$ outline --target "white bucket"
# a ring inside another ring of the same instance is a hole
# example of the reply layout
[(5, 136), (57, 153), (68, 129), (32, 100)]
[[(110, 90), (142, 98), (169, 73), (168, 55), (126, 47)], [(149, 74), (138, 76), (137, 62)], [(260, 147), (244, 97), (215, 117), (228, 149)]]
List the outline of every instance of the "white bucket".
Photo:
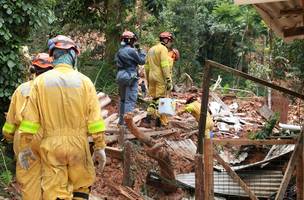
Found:
[(159, 100), (159, 104), (158, 108), (159, 114), (171, 116), (175, 115), (175, 113), (176, 105), (175, 100), (174, 100), (170, 98), (160, 98)]

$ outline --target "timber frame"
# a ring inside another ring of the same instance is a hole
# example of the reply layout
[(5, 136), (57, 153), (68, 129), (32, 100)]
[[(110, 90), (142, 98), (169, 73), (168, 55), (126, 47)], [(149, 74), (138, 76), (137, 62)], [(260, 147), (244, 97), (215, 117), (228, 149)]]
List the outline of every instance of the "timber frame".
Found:
[(282, 200), (294, 170), (296, 167), (297, 200), (304, 200), (304, 169), (303, 171), (304, 163), (304, 142), (303, 144), (304, 126), (298, 138), (277, 140), (272, 139), (268, 140), (258, 140), (236, 139), (205, 139), (204, 131), (206, 126), (207, 111), (209, 92), (209, 86), (212, 70), (212, 68), (217, 68), (234, 74), (258, 83), (272, 88), (282, 92), (299, 98), (303, 100), (304, 99), (304, 95), (288, 89), (249, 75), (229, 67), (210, 60), (206, 60), (204, 69), (203, 86), (202, 84), (203, 91), (201, 99), (201, 112), (199, 126), (199, 131), (197, 151), (195, 158), (195, 175), (196, 179), (195, 184), (195, 199), (203, 199), (210, 200), (214, 199), (213, 168), (213, 159), (216, 159), (223, 167), (231, 177), (231, 178), (237, 182), (240, 186), (248, 195), (250, 199), (254, 200), (258, 199), (246, 184), (218, 154), (212, 150), (214, 144), (228, 145), (273, 145), (292, 144), (296, 144), (295, 148), (291, 156), (285, 173), (278, 192), (275, 199), (278, 200)]

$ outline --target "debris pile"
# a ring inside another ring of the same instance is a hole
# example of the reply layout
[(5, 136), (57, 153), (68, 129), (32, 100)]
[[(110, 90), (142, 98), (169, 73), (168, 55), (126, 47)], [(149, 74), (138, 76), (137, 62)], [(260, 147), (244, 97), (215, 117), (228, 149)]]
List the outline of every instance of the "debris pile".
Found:
[[(98, 94), (103, 116), (107, 124), (106, 139), (111, 152), (107, 151), (108, 159), (104, 172), (98, 174), (96, 183), (93, 188), (94, 195), (109, 199), (171, 199), (180, 199), (191, 196), (194, 190), (193, 182), (194, 162), (198, 132), (198, 124), (193, 116), (187, 113), (170, 117), (170, 128), (158, 130), (151, 128), (140, 127), (141, 123), (147, 114), (144, 108), (137, 108), (130, 118), (142, 136), (136, 135), (132, 129), (125, 128), (122, 141), (131, 140), (132, 151), (129, 164), (131, 184), (127, 186), (123, 183), (126, 164), (124, 160), (126, 155), (124, 148), (124, 142), (120, 142), (121, 131), (117, 125), (118, 119), (117, 98), (111, 98), (104, 93)], [(211, 91), (209, 101), (209, 109), (214, 121), (213, 138), (225, 139), (229, 138), (236, 139), (254, 139), (254, 135), (267, 126), (273, 114), (267, 107), (263, 98), (255, 97), (248, 100), (229, 95), (223, 96)], [(288, 163), (288, 158), (284, 157), (294, 151), (294, 145), (252, 146), (225, 146), (218, 145), (215, 150), (223, 160), (231, 165), (233, 170), (241, 176), (250, 179), (249, 186), (257, 181), (277, 180), (276, 185), (266, 193), (262, 190), (254, 190), (257, 196), (266, 197), (278, 189), (278, 184), (283, 176), (282, 170), (278, 169), (271, 171), (271, 163), (279, 158), (284, 159), (284, 163)], [(265, 138), (274, 138), (279, 137), (283, 129), (288, 129), (289, 133), (296, 133), (299, 129), (299, 123), (304, 112), (298, 105), (289, 105), (289, 115), (290, 123), (299, 122), (292, 125), (274, 123), (270, 134)], [(214, 162), (215, 193), (231, 196), (236, 195), (247, 196), (238, 185), (233, 190), (225, 188), (217, 183), (216, 177), (227, 178), (227, 186), (236, 184), (228, 175), (220, 164)], [(159, 148), (166, 153), (166, 158), (172, 160), (170, 166), (174, 172), (173, 176), (176, 180), (168, 178), (162, 169), (163, 165), (154, 158), (161, 154), (151, 151)], [(177, 103), (177, 109), (181, 108), (191, 93), (172, 93)], [(170, 191), (166, 190), (169, 185), (179, 189)], [(197, 96), (201, 96), (201, 92), (197, 92)], [(262, 170), (256, 171), (256, 166)]]

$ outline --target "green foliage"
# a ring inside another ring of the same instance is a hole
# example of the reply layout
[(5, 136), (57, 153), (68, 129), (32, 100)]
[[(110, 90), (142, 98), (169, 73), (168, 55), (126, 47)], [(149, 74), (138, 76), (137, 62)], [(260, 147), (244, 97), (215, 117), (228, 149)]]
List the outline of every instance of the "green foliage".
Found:
[(10, 184), (13, 178), (13, 175), (12, 170), (13, 172), (15, 168), (14, 165), (14, 161), (10, 158), (6, 156), (5, 157), (7, 147), (3, 146), (1, 146), (0, 149), (0, 183), (2, 186), (6, 186)]
[[(214, 60), (232, 67), (244, 66), (243, 71), (247, 70), (247, 64), (246, 55), (256, 50), (255, 41), (263, 35), (267, 35), (267, 30), (265, 25), (257, 13), (252, 7), (244, 6), (240, 7), (235, 5), (230, 0), (200, 0), (196, 1), (178, 0), (170, 0), (160, 16), (159, 24), (166, 30), (173, 31), (176, 38), (174, 45), (180, 50), (181, 56), (180, 61), (176, 63), (175, 70), (178, 77), (185, 72), (191, 75), (195, 82), (201, 82), (202, 63), (206, 58)], [(224, 73), (223, 79), (224, 83), (231, 83), (232, 77)]]
[(274, 43), (273, 52), (274, 57), (276, 57), (275, 68), (276, 73), (280, 72), (277, 76), (288, 78), (294, 82), (293, 89), (303, 93), (304, 89), (304, 54), (303, 50), (304, 46), (304, 40), (298, 40), (294, 41), (291, 43), (285, 43), (280, 39), (276, 39)]
[(102, 91), (108, 94), (110, 94), (117, 93), (116, 89), (117, 85), (115, 81), (116, 69), (115, 65), (110, 65), (105, 62), (105, 61), (98, 59), (91, 58), (93, 57), (93, 52), (91, 51), (84, 51), (79, 58), (78, 70), (88, 76), (94, 83), (97, 91)]
[[(48, 11), (42, 1), (31, 1), (17, 0), (13, 1), (7, 0), (1, 0), (0, 3), (0, 67), (1, 65), (0, 74), (0, 83), (2, 87), (0, 89), (0, 102), (1, 106), (0, 111), (2, 113), (8, 109), (9, 99), (15, 89), (19, 84), (23, 82), (24, 72), (24, 68), (22, 64), (19, 51), (22, 44), (29, 35), (31, 28), (38, 28), (43, 20), (44, 19), (48, 20)], [(4, 117), (1, 113), (0, 120), (2, 122)]]
[(269, 119), (261, 130), (255, 134), (251, 134), (250, 139), (265, 139), (271, 135), (272, 133), (272, 131), (278, 121), (280, 116), (279, 117), (279, 113), (276, 112), (273, 116)]

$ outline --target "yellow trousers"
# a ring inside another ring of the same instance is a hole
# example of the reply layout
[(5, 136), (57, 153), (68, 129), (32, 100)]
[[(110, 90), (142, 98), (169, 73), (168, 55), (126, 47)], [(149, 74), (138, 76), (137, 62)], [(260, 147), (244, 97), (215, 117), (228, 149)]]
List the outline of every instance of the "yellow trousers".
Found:
[(73, 192), (80, 192), (89, 194), (89, 187), (95, 182), (95, 171), (88, 143), (86, 136), (61, 136), (52, 136), (44, 138), (41, 143), (42, 174), (42, 178), (43, 200), (54, 200), (58, 198), (67, 200), (76, 199), (80, 198), (73, 198)]

